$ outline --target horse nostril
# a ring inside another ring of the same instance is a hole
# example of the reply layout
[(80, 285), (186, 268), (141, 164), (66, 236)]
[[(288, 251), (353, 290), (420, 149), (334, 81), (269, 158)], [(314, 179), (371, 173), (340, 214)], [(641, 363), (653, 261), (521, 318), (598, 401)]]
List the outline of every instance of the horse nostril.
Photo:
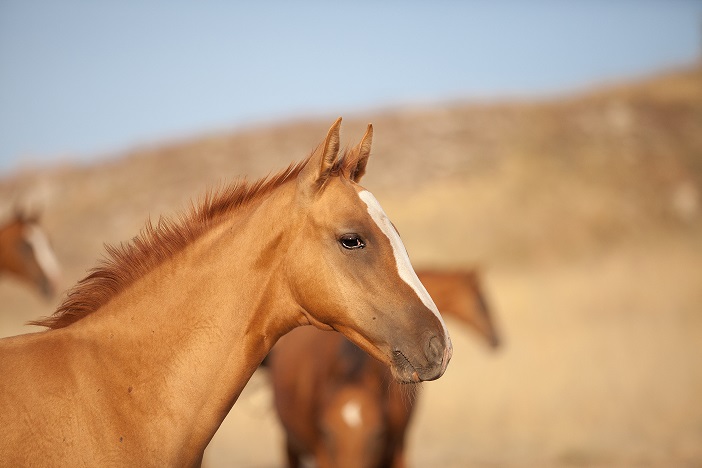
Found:
[(441, 363), (443, 359), (444, 347), (441, 341), (438, 337), (434, 336), (429, 341), (427, 345), (426, 352), (426, 356), (428, 361), (434, 363)]

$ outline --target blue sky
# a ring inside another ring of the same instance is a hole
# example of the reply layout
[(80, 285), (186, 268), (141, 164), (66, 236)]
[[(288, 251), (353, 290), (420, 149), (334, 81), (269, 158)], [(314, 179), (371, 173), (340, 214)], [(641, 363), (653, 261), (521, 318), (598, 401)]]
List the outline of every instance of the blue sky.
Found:
[(224, 0), (178, 1), (0, 0), (0, 172), (57, 159), (87, 159), (114, 154), (139, 144), (310, 115), (338, 116), (391, 106), (463, 99), (552, 93), (610, 80), (634, 77), (697, 60), (702, 50), (702, 0), (477, 1), (229, 2)]

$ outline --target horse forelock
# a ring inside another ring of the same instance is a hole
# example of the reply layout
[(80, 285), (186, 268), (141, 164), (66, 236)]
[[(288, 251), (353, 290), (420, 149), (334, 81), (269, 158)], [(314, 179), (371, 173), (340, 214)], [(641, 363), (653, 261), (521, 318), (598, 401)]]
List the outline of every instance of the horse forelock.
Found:
[[(316, 181), (319, 185), (316, 187), (318, 192), (322, 192), (328, 182), (335, 177), (340, 178), (345, 178), (350, 180), (355, 163), (354, 159), (350, 157), (352, 150), (346, 147), (335, 160), (331, 167), (328, 170), (326, 178)], [(312, 155), (306, 159), (309, 160)]]

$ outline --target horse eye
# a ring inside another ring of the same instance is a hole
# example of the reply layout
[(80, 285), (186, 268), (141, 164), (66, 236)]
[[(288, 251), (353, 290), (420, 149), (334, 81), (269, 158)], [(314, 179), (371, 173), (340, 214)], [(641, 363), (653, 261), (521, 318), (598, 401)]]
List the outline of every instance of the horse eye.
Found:
[(350, 250), (355, 249), (360, 249), (364, 248), (366, 244), (357, 234), (346, 234), (340, 237), (339, 241), (343, 247)]

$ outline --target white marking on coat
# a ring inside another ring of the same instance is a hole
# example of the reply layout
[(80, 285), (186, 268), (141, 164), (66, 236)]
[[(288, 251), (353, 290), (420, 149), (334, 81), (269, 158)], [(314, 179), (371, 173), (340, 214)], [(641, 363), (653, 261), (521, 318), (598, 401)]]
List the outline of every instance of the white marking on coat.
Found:
[(358, 402), (351, 400), (344, 404), (341, 412), (342, 418), (347, 425), (351, 427), (357, 427), (361, 425), (362, 421), (360, 404)]
[(58, 277), (60, 273), (60, 267), (58, 262), (46, 236), (42, 230), (33, 223), (25, 227), (24, 234), (25, 239), (32, 247), (37, 263), (48, 278), (55, 281)]
[(371, 217), (389, 240), (392, 247), (399, 275), (415, 292), (419, 298), (428, 309), (432, 311), (439, 320), (442, 326), (446, 339), (447, 347), (451, 347), (451, 341), (445, 323), (431, 297), (417, 276), (412, 266), (407, 252), (399, 235), (377, 200), (368, 190), (359, 191), (359, 197), (365, 202), (368, 207), (368, 211)]

